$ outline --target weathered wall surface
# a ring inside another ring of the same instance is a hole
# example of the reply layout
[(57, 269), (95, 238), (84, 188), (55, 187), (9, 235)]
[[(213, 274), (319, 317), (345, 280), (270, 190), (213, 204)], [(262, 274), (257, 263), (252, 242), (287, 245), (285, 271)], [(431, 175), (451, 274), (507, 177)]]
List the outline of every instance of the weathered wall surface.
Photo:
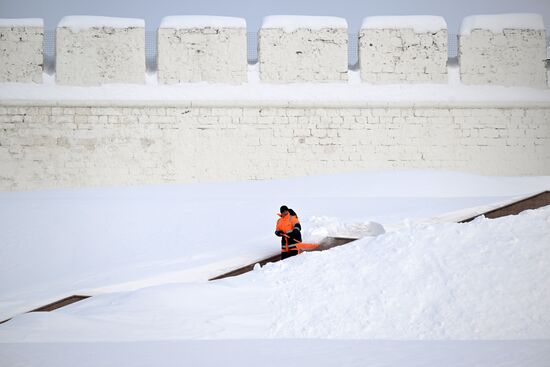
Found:
[(34, 106), (28, 103), (9, 105), (4, 103), (0, 113), (0, 190), (17, 190), (37, 188), (182, 182), (241, 179), (263, 179), (296, 175), (330, 173), (369, 169), (414, 168), (459, 170), (487, 174), (510, 175), (550, 175), (550, 105), (514, 106), (510, 103), (485, 106), (459, 103), (427, 106), (388, 103), (383, 105), (323, 103), (291, 106), (287, 104), (217, 103), (207, 104), (102, 106), (89, 103)]
[[(132, 101), (132, 95), (125, 101), (64, 101), (0, 100), (0, 190), (203, 181), (256, 179), (374, 169), (444, 169), (503, 175), (550, 175), (550, 104), (546, 102), (418, 102), (361, 102), (343, 101), (341, 96), (325, 96), (317, 102), (295, 102), (291, 98), (277, 102), (259, 102), (250, 97), (228, 96), (222, 100), (196, 101), (193, 97), (177, 102)], [(145, 83), (144, 27), (138, 26), (96, 26), (90, 28), (58, 27), (56, 76), (58, 84), (89, 86), (110, 83)], [(344, 83), (348, 80), (347, 50), (348, 44), (347, 23), (338, 21), (326, 28), (306, 28), (262, 27), (259, 37), (259, 76), (263, 83)], [(243, 83), (247, 77), (245, 27), (235, 29), (191, 28), (159, 29), (159, 82), (163, 84), (207, 81), (218, 83)], [(544, 60), (546, 55), (544, 26), (540, 30), (508, 29), (499, 34), (473, 28), (460, 39), (460, 70), (462, 81), (468, 84), (493, 84), (547, 88)], [(446, 83), (447, 31), (415, 33), (412, 29), (402, 28), (397, 30), (379, 29), (361, 33), (361, 79), (373, 83)], [(0, 71), (0, 80), (15, 77), (39, 83), (41, 64), (41, 30), (12, 28), (7, 39), (0, 28), (0, 43), (9, 52), (0, 54), (7, 61)], [(64, 24), (81, 24), (70, 19)]]
[(418, 83), (447, 83), (448, 35), (446, 29), (433, 32), (416, 33), (411, 27), (407, 29), (361, 29), (359, 36), (359, 62), (361, 77), (363, 81), (375, 84)]
[(323, 82), (344, 82), (348, 80), (348, 38), (347, 29), (327, 28), (316, 30), (301, 28), (288, 32), (281, 28), (261, 28), (259, 34), (259, 68), (261, 81), (269, 83)]
[(103, 27), (95, 27), (75, 32), (69, 28), (63, 27), (58, 27), (56, 32), (56, 80), (58, 84), (67, 85), (90, 86), (112, 83), (124, 83), (145, 84), (145, 33), (144, 28), (138, 27), (121, 28)]
[(42, 83), (43, 54), (43, 27), (13, 26), (15, 27), (0, 27), (0, 82)]
[[(519, 25), (514, 18), (522, 14), (465, 17), (459, 40), (459, 66), (462, 83), (474, 85), (497, 85), (548, 88), (546, 66), (547, 52), (544, 25), (541, 17), (534, 14), (524, 14), (525, 25)], [(69, 16), (59, 23), (56, 38), (56, 80), (59, 85), (92, 86), (114, 83), (145, 84), (145, 33), (143, 20), (106, 17)], [(343, 18), (275, 16), (276, 21), (264, 23), (259, 33), (259, 76), (262, 83), (345, 83), (348, 79), (348, 45), (347, 22)], [(364, 22), (359, 37), (359, 60), (361, 77), (364, 82), (379, 84), (412, 83), (447, 83), (447, 27), (443, 18), (431, 16), (421, 17), (370, 17), (364, 18), (385, 18), (384, 25)], [(158, 31), (158, 79), (161, 84), (200, 82), (239, 84), (247, 81), (247, 61), (246, 22), (233, 28), (216, 17), (205, 17), (205, 25), (160, 27)], [(41, 24), (39, 19), (0, 19), (0, 82), (42, 82), (42, 28), (27, 24)], [(487, 28), (497, 22), (502, 30)], [(19, 22), (28, 26), (4, 26)]]
[(157, 59), (159, 84), (169, 84), (191, 82), (202, 82), (239, 84), (247, 81), (247, 49), (246, 28), (216, 28), (207, 27), (203, 28), (183, 29), (158, 28), (158, 52)]
[(488, 30), (476, 29), (468, 35), (460, 35), (459, 40), (459, 62), (461, 79), (464, 84), (488, 84), (510, 86), (523, 86), (543, 88), (548, 88), (547, 75), (544, 61), (547, 57), (546, 34), (544, 30), (513, 29), (504, 29), (502, 33), (494, 33)]

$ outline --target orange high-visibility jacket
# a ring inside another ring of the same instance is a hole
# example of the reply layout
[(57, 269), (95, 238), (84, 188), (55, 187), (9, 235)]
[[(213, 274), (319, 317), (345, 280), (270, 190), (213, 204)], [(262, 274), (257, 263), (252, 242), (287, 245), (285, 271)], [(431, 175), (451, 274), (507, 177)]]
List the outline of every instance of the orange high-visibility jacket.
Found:
[(276, 226), (276, 231), (281, 231), (291, 238), (286, 237), (282, 236), (282, 252), (284, 252), (292, 250), (296, 250), (296, 243), (301, 241), (301, 233), (300, 235), (301, 226), (298, 217), (288, 214), (278, 219)]

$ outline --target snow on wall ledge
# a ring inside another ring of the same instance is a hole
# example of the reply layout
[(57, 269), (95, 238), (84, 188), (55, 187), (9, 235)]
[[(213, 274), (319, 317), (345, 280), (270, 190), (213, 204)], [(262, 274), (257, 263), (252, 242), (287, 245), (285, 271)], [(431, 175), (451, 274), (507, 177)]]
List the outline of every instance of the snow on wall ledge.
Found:
[(0, 66), (0, 82), (37, 83), (42, 83), (43, 55), (43, 23), (41, 19), (29, 18), (31, 19), (0, 19)]
[(241, 103), (216, 101), (199, 103), (125, 102), (110, 104), (81, 101), (66, 102), (52, 101), (20, 103), (3, 101), (0, 109), (0, 190), (19, 190), (44, 188), (149, 184), (270, 178), (374, 169), (441, 169), (500, 175), (550, 175), (550, 107), (548, 103), (532, 104), (494, 103), (485, 105), (459, 102), (435, 103), (339, 103), (307, 102), (290, 104), (281, 102), (261, 103)]

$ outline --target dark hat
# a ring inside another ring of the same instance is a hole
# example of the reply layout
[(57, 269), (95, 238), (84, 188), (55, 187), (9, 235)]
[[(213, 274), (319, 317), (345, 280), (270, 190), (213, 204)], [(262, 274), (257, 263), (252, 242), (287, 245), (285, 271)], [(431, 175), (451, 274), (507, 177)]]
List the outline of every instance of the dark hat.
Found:
[(280, 213), (284, 213), (282, 212), (287, 211), (289, 210), (287, 206), (285, 205), (284, 205), (280, 207)]

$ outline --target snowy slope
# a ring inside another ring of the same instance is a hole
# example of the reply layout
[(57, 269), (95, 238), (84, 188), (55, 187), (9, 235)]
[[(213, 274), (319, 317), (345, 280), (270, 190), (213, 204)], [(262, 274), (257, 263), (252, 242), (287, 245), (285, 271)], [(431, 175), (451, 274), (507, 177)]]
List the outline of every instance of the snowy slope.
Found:
[(550, 339), (550, 207), (494, 220), (480, 219), (468, 224), (445, 223), (413, 226), (323, 252), (310, 253), (278, 263), (270, 264), (242, 276), (213, 282), (156, 286), (133, 291), (98, 296), (48, 314), (29, 314), (17, 317), (0, 329), (0, 342), (72, 342), (198, 339), (305, 338), (343, 339), (442, 340)]
[(380, 223), (389, 231), (412, 223), (454, 221), (482, 211), (485, 207), (550, 187), (550, 177), (487, 177), (448, 172), (416, 171), (398, 171), (349, 174), (298, 178), (274, 181), (141, 187), (129, 188), (58, 190), (0, 194), (0, 279), (7, 280), (0, 283), (0, 321), (7, 318), (73, 294), (99, 294), (116, 291), (128, 291), (159, 284), (202, 281), (254, 260), (274, 254), (278, 248), (278, 240), (273, 234), (276, 212), (281, 204), (287, 204), (297, 210), (303, 224), (305, 241), (318, 240), (326, 236), (362, 236), (371, 234), (371, 222)]

